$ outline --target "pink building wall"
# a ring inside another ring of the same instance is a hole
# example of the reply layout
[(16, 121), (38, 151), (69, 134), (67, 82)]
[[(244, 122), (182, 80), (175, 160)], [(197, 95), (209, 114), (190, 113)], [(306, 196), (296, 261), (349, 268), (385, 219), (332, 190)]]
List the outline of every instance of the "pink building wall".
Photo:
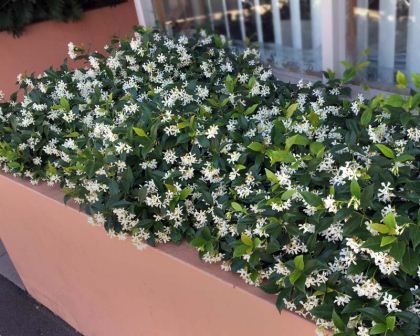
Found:
[(0, 235), (25, 286), (31, 295), (86, 336), (140, 336), (236, 336), (274, 335), (281, 336), (315, 336), (315, 324), (287, 311), (278, 312), (274, 303), (276, 296), (266, 294), (260, 289), (247, 285), (236, 275), (222, 271), (217, 264), (205, 264), (199, 260), (196, 251), (185, 244), (178, 246), (168, 244), (139, 251), (127, 240), (110, 239), (101, 228), (87, 225), (87, 216), (74, 208), (64, 205), (61, 191), (43, 185), (34, 187), (28, 183), (0, 174)]
[(67, 55), (67, 45), (70, 41), (76, 44), (83, 44), (88, 50), (103, 52), (103, 46), (110, 41), (113, 35), (124, 36), (129, 34), (133, 26), (138, 24), (135, 6), (132, 0), (126, 2), (113, 7), (105, 7), (85, 12), (83, 19), (79, 21), (66, 23), (62, 22), (48, 21), (32, 24), (26, 27), (22, 35), (18, 38), (14, 38), (10, 33), (0, 32), (0, 89), (8, 96), (17, 89), (16, 82), (16, 76), (20, 73), (39, 73), (51, 66), (58, 67)]

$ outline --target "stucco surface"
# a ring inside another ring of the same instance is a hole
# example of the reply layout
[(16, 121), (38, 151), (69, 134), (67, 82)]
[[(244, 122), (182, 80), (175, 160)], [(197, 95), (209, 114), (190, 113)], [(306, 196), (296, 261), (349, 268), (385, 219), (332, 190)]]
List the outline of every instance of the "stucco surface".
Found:
[(129, 242), (109, 238), (102, 228), (87, 225), (87, 216), (72, 206), (65, 206), (62, 201), (62, 193), (58, 190), (43, 186), (32, 187), (28, 183), (0, 174), (0, 235), (24, 283), (30, 294), (85, 335), (111, 336), (118, 335), (130, 336), (139, 335), (227, 335), (273, 335), (284, 336), (295, 335), (304, 336), (315, 335), (315, 325), (285, 310), (280, 315), (273, 304), (274, 297), (265, 294), (260, 290), (244, 284), (236, 275), (221, 271), (218, 265), (208, 265), (201, 262), (194, 251), (186, 245), (177, 246), (167, 245), (156, 248), (148, 247), (143, 251), (138, 251)]
[[(16, 76), (20, 73), (41, 73), (51, 66), (55, 67), (60, 66), (67, 55), (68, 42), (72, 42), (78, 45), (82, 45), (90, 51), (104, 52), (103, 47), (114, 35), (122, 37), (128, 35), (134, 25), (138, 24), (133, 0), (129, 0), (114, 7), (106, 7), (85, 12), (83, 20), (66, 23), (62, 22), (48, 21), (32, 24), (26, 27), (22, 35), (18, 38), (14, 38), (10, 33), (0, 32), (0, 89), (8, 96), (17, 89), (16, 82)], [(74, 62), (69, 62), (70, 66), (74, 66)]]

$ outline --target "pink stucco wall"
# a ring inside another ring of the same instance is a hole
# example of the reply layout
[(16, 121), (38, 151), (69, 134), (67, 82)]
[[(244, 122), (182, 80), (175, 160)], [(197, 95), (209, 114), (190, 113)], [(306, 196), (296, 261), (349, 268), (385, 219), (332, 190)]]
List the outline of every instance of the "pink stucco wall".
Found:
[(43, 186), (32, 187), (28, 183), (0, 174), (0, 235), (29, 293), (86, 336), (139, 336), (143, 335), (170, 336), (244, 336), (267, 335), (288, 336), (292, 335), (307, 336), (315, 335), (315, 325), (287, 311), (279, 314), (274, 304), (275, 297), (264, 293), (259, 289), (247, 285), (235, 275), (221, 271), (219, 265), (209, 265), (201, 262), (194, 251), (186, 245), (176, 246), (168, 244), (157, 248), (148, 247), (143, 251), (136, 250), (129, 241), (121, 241), (109, 238), (102, 228), (87, 225), (87, 216), (74, 208), (63, 204), (61, 191)]
[(15, 84), (17, 73), (39, 73), (51, 66), (59, 66), (67, 55), (67, 45), (70, 41), (76, 44), (82, 44), (87, 48), (93, 51), (97, 50), (102, 52), (105, 44), (109, 42), (113, 35), (124, 36), (130, 33), (132, 27), (138, 23), (133, 0), (129, 0), (114, 7), (108, 7), (87, 11), (81, 21), (67, 23), (50, 21), (37, 23), (27, 26), (20, 37), (16, 38), (5, 32), (0, 32), (0, 89), (8, 96), (18, 88)]

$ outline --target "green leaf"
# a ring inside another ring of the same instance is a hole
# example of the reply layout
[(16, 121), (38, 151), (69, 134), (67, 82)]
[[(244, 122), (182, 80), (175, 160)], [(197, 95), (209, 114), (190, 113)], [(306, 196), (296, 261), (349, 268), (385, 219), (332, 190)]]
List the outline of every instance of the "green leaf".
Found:
[(371, 108), (366, 108), (368, 109), (365, 109), (361, 116), (360, 122), (362, 126), (367, 126), (370, 122), (372, 118), (372, 115), (373, 113)]
[(322, 144), (317, 142), (314, 142), (310, 144), (310, 150), (311, 154), (312, 154), (318, 158), (322, 156), (325, 150), (325, 145)]
[(395, 231), (397, 227), (397, 223), (395, 217), (395, 215), (391, 212), (389, 212), (384, 218), (383, 220), (385, 225), (389, 228), (391, 233), (395, 234)]
[(255, 104), (251, 106), (246, 109), (245, 114), (245, 115), (249, 115), (253, 113), (254, 113), (257, 108), (259, 104)]
[(404, 100), (402, 96), (398, 94), (392, 94), (394, 95), (390, 95), (385, 101), (385, 104), (390, 106), (398, 108), (398, 107), (402, 107), (403, 103), (404, 105)]
[(409, 235), (411, 242), (412, 240), (413, 248), (416, 249), (417, 247), (420, 243), (420, 225), (418, 224), (412, 224), (409, 228)]
[(253, 142), (246, 147), (254, 151), (264, 153), (266, 147), (262, 144), (258, 142)]
[(393, 236), (385, 236), (383, 237), (382, 237), (380, 246), (382, 247), (387, 245), (391, 244), (397, 240), (397, 237)]
[(303, 255), (299, 255), (294, 258), (294, 262), (296, 269), (300, 270), (301, 271), (305, 270), (304, 269), (304, 257)]
[(416, 88), (420, 88), (420, 74), (416, 73), (412, 73), (411, 75), (411, 79), (413, 83), (416, 87)]
[(75, 131), (76, 132), (72, 132), (65, 135), (66, 138), (76, 138), (80, 136), (80, 135), (79, 133)]
[(306, 191), (300, 191), (300, 193), (306, 202), (310, 205), (316, 207), (321, 206), (323, 203), (322, 198), (319, 196), (313, 193)]
[(376, 335), (384, 333), (387, 331), (387, 326), (385, 324), (381, 323), (377, 324), (370, 329), (370, 335)]
[(70, 106), (69, 102), (65, 97), (61, 97), (60, 100), (60, 106), (66, 111), (70, 111)]
[(298, 269), (295, 269), (294, 271), (290, 273), (289, 278), (290, 281), (292, 285), (295, 284), (296, 281), (301, 277), (302, 273), (302, 271)]
[(400, 88), (406, 88), (407, 86), (407, 81), (406, 77), (404, 73), (398, 70), (396, 74), (396, 79), (397, 87)]
[(341, 318), (336, 312), (334, 308), (333, 310), (332, 315), (332, 320), (335, 326), (336, 327), (341, 331), (345, 331), (346, 327), (344, 322)]
[(396, 316), (387, 316), (386, 319), (386, 325), (387, 329), (393, 331), (395, 328), (396, 320)]
[(402, 241), (395, 241), (397, 242), (393, 243), (389, 252), (389, 254), (401, 263), (403, 258), (406, 251), (406, 244)]
[(224, 46), (223, 42), (220, 36), (218, 35), (214, 35), (213, 37), (215, 45), (218, 49), (222, 49)]
[(296, 134), (286, 139), (286, 144), (285, 148), (287, 152), (293, 145), (306, 145), (309, 143), (309, 139), (305, 136), (298, 134)]
[(324, 304), (319, 305), (312, 309), (311, 312), (314, 316), (327, 320), (330, 320), (332, 315), (332, 310), (333, 312), (334, 307), (332, 304), (328, 303), (324, 303)]
[(375, 230), (383, 234), (385, 234), (389, 233), (390, 230), (389, 227), (383, 224), (375, 223), (371, 223), (373, 224), (369, 224), (370, 227)]
[(363, 307), (365, 308), (360, 308), (358, 311), (362, 313), (363, 317), (367, 318), (368, 319), (373, 320), (376, 322), (381, 323), (385, 322), (385, 316), (382, 310), (383, 309), (381, 309), (377, 307)]
[(358, 199), (360, 199), (361, 195), (361, 191), (360, 186), (357, 181), (355, 179), (351, 181), (350, 188), (351, 194)]
[(415, 160), (415, 157), (411, 155), (407, 154), (401, 154), (401, 155), (397, 157), (394, 159), (396, 162), (400, 162), (411, 161)]
[(240, 257), (246, 254), (248, 254), (252, 252), (252, 248), (246, 245), (241, 245), (243, 244), (236, 246), (234, 250), (233, 255), (235, 257)]
[(181, 191), (180, 196), (180, 200), (185, 200), (193, 191), (193, 189), (191, 188), (185, 188)]
[(255, 76), (251, 76), (247, 84), (248, 88), (251, 89), (253, 88), (257, 81), (256, 77)]
[(289, 152), (284, 150), (269, 150), (268, 149), (267, 154), (271, 161), (271, 164), (276, 164), (274, 163), (280, 162), (291, 163), (295, 161), (295, 159), (293, 155)]
[(170, 191), (174, 193), (176, 193), (178, 190), (174, 185), (170, 184), (165, 184), (166, 188)]
[(285, 288), (281, 290), (280, 291), (277, 296), (276, 302), (276, 306), (279, 311), (281, 311), (284, 307), (285, 304), (283, 300), (289, 298), (290, 295), (292, 290), (292, 287), (288, 287), (290, 288)]
[(235, 82), (233, 78), (228, 74), (226, 78), (225, 83), (227, 90), (229, 93), (233, 93), (234, 92)]
[(281, 195), (281, 199), (284, 201), (285, 201), (292, 197), (296, 192), (296, 190), (292, 189), (291, 190), (287, 190)]
[(140, 189), (139, 190), (137, 194), (137, 199), (140, 204), (144, 202), (146, 198), (148, 190), (149, 189), (145, 186)]
[(418, 266), (420, 262), (420, 256), (414, 250), (408, 247), (407, 248), (402, 262), (400, 265), (401, 269), (411, 275), (412, 275), (416, 274)]
[(134, 132), (138, 135), (136, 136), (143, 137), (147, 137), (147, 135), (145, 131), (141, 128), (133, 127)]
[(246, 213), (246, 209), (243, 208), (239, 203), (235, 202), (231, 202), (231, 205), (233, 209), (239, 212), (241, 212)]
[(317, 127), (320, 121), (319, 116), (313, 111), (311, 111), (308, 115), (307, 117), (310, 122), (312, 126)]
[(253, 242), (251, 238), (247, 235), (244, 233), (241, 234), (241, 239), (242, 243), (248, 246), (248, 247), (252, 247), (253, 246)]
[(200, 237), (195, 237), (195, 238), (191, 240), (190, 244), (194, 247), (198, 248), (202, 248), (207, 242), (204, 238)]
[(286, 116), (287, 118), (291, 118), (294, 113), (297, 109), (298, 107), (298, 103), (291, 103), (293, 104), (289, 105), (286, 111)]
[(395, 157), (393, 152), (390, 148), (385, 145), (381, 144), (375, 144), (376, 147), (381, 151), (383, 155), (389, 158), (393, 158)]
[(265, 172), (268, 180), (275, 184), (277, 184), (279, 182), (277, 177), (274, 173), (269, 170), (265, 168)]

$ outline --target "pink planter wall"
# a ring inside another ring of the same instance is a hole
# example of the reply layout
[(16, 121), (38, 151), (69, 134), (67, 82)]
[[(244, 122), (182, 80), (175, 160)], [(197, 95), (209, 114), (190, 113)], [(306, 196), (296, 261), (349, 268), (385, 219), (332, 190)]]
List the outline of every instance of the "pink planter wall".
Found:
[(73, 208), (63, 204), (61, 191), (43, 186), (32, 187), (28, 183), (0, 174), (0, 235), (29, 293), (86, 336), (137, 336), (141, 335), (196, 336), (272, 335), (283, 336), (297, 335), (302, 336), (315, 335), (315, 325), (285, 310), (280, 315), (274, 305), (274, 296), (264, 294), (261, 290), (247, 285), (235, 275), (221, 271), (219, 265), (209, 265), (201, 262), (194, 251), (185, 245), (180, 246), (166, 245), (156, 248), (148, 247), (143, 251), (138, 251), (129, 242), (109, 238), (102, 229), (87, 224), (87, 216)]
[(79, 21), (66, 23), (50, 21), (36, 23), (26, 27), (23, 33), (18, 39), (5, 32), (0, 32), (0, 89), (8, 96), (18, 88), (15, 84), (17, 73), (40, 73), (51, 66), (59, 66), (67, 55), (67, 45), (70, 41), (76, 44), (82, 44), (92, 51), (103, 52), (103, 46), (108, 43), (113, 35), (124, 36), (130, 33), (133, 26), (138, 24), (135, 7), (132, 0), (114, 7), (106, 7), (85, 12), (83, 19)]

